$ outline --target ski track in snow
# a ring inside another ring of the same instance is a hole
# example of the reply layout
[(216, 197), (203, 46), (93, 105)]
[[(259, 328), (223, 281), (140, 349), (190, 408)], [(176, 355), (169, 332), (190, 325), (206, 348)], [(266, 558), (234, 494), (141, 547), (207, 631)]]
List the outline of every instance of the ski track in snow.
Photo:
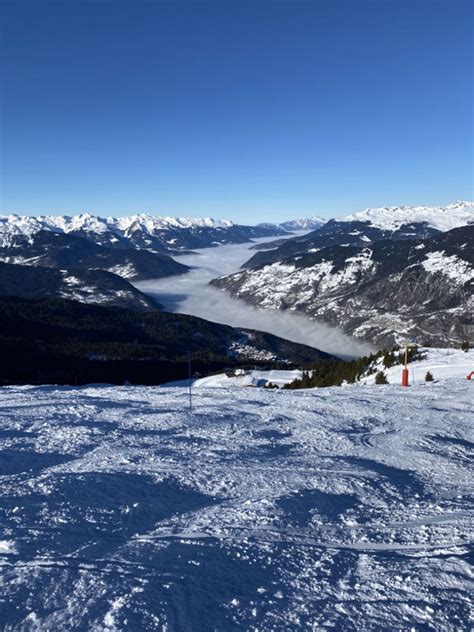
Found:
[(253, 389), (197, 389), (194, 398), (194, 414), (187, 412), (187, 389), (139, 387), (13, 387), (0, 389), (0, 436), (1, 446), (0, 619), (4, 632), (23, 630), (198, 630), (437, 630), (446, 632), (472, 629), (473, 449), (472, 407), (474, 382), (452, 379), (403, 390), (394, 385), (347, 387), (290, 392)]

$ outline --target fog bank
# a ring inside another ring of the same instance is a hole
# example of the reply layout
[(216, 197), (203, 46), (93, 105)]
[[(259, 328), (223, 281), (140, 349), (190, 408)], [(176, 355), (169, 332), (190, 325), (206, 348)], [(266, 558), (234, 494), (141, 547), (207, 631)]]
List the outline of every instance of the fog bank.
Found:
[[(265, 310), (254, 307), (242, 300), (231, 297), (227, 292), (207, 285), (215, 277), (235, 272), (253, 253), (247, 249), (254, 244), (221, 246), (199, 250), (192, 254), (174, 257), (177, 261), (194, 268), (186, 275), (154, 279), (135, 283), (136, 287), (157, 299), (167, 311), (197, 316), (211, 321), (236, 327), (251, 328), (268, 332), (295, 342), (309, 345), (339, 356), (352, 357), (367, 354), (373, 349), (369, 344), (350, 337), (337, 328), (322, 323), (303, 315), (288, 311)], [(270, 241), (266, 238), (258, 241)]]

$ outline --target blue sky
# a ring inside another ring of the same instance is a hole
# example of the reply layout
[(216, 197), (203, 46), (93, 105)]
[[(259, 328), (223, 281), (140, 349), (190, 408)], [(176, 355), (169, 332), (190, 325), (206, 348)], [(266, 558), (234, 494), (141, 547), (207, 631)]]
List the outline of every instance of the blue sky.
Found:
[(72, 0), (31, 2), (0, 0), (1, 158), (1, 211), (27, 214), (92, 212), (103, 215), (149, 211), (158, 214), (225, 217), (244, 222), (278, 220), (318, 213), (329, 217), (384, 204), (434, 204), (472, 198), (472, 4), (457, 0), (365, 0), (214, 2), (76, 1)]

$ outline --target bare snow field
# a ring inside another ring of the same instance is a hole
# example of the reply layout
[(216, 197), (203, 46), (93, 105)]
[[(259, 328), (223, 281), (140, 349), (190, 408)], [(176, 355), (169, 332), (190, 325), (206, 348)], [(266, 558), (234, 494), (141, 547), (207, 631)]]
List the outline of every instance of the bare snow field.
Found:
[(257, 389), (196, 389), (194, 414), (187, 412), (187, 389), (140, 387), (13, 387), (0, 389), (1, 490), (0, 577), (0, 621), (3, 632), (85, 630), (104, 631), (133, 630), (188, 631), (229, 630), (434, 630), (452, 632), (472, 629), (474, 495), (472, 471), (474, 381), (453, 379), (404, 389), (392, 385), (284, 391)]

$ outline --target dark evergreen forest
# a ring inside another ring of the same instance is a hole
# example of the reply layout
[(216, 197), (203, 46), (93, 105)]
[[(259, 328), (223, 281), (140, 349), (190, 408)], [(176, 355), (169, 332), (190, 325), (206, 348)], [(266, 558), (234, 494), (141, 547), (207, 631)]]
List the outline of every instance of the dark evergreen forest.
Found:
[[(156, 384), (188, 377), (188, 352), (192, 353), (192, 372), (205, 375), (231, 368), (287, 368), (331, 356), (306, 346), (292, 343), (266, 333), (241, 330), (203, 320), (195, 317), (158, 311), (138, 312), (116, 307), (106, 307), (63, 300), (30, 300), (11, 297), (0, 299), (0, 385), (15, 384), (80, 384), (96, 382), (146, 384)], [(250, 334), (251, 346), (264, 354), (273, 353), (276, 359), (270, 362), (264, 359), (247, 358), (229, 353), (231, 347), (245, 339)]]

